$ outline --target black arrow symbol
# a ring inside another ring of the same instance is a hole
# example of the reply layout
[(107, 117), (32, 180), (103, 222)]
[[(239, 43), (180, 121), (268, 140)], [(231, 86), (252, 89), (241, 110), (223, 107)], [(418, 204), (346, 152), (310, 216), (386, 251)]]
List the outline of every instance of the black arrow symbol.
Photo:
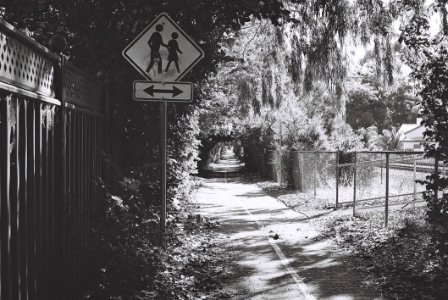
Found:
[(184, 92), (175, 86), (172, 86), (172, 90), (159, 89), (155, 89), (153, 84), (147, 88), (143, 90), (145, 92), (151, 96), (154, 96), (154, 93), (165, 93), (167, 94), (172, 93), (172, 97), (176, 97), (178, 95), (183, 93)]

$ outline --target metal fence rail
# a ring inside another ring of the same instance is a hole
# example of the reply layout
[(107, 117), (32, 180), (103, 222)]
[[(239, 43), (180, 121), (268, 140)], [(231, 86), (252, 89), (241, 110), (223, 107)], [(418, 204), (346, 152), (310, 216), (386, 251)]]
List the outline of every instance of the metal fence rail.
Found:
[(67, 290), (64, 282), (68, 275), (74, 279), (80, 272), (82, 255), (81, 250), (88, 243), (91, 230), (91, 218), (96, 192), (96, 180), (101, 174), (100, 154), (102, 148), (103, 130), (104, 100), (102, 87), (96, 81), (45, 48), (19, 32), (0, 18), (0, 235), (0, 299), (79, 299), (77, 292)]

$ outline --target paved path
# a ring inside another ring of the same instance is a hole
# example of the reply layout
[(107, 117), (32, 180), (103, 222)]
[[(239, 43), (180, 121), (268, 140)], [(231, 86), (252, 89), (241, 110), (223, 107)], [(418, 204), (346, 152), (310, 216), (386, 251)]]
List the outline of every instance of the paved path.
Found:
[[(345, 267), (344, 262), (334, 255), (335, 247), (330, 241), (321, 238), (313, 223), (302, 215), (289, 209), (282, 203), (266, 194), (255, 184), (245, 182), (237, 178), (231, 179), (210, 179), (197, 191), (197, 199), (202, 214), (221, 223), (222, 238), (220, 242), (226, 249), (237, 267), (235, 275), (226, 287), (233, 299), (376, 299), (383, 299), (363, 284), (363, 276)], [(318, 218), (321, 212), (311, 212), (311, 218)]]

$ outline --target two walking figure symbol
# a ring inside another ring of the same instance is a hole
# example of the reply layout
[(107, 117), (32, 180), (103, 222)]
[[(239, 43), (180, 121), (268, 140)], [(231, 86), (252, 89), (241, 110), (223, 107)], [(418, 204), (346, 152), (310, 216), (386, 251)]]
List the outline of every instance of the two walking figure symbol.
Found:
[(164, 71), (167, 72), (172, 62), (174, 62), (176, 68), (178, 73), (180, 73), (180, 70), (178, 62), (179, 60), (177, 52), (182, 53), (180, 49), (176, 40), (178, 37), (178, 33), (174, 32), (171, 35), (172, 39), (166, 45), (163, 41), (161, 33), (159, 33), (163, 31), (163, 25), (157, 23), (156, 27), (156, 32), (153, 33), (148, 41), (148, 44), (151, 50), (150, 62), (146, 70), (147, 74), (151, 69), (156, 61), (158, 68), (158, 74), (162, 73), (162, 59), (159, 51), (161, 46), (167, 47), (168, 51), (168, 58), (167, 56), (168, 63)]

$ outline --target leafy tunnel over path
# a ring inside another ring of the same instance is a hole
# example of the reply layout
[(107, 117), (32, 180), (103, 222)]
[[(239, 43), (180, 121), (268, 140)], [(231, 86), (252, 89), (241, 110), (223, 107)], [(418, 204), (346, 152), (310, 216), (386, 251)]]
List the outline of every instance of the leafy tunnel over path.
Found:
[[(155, 1), (88, 0), (84, 1), (52, 0), (32, 1), (19, 0), (4, 2), (4, 18), (43, 44), (55, 49), (50, 42), (52, 34), (67, 38), (68, 46), (62, 53), (68, 60), (102, 78), (110, 95), (108, 124), (111, 134), (107, 153), (117, 167), (111, 177), (135, 177), (154, 189), (158, 186), (158, 171), (150, 166), (160, 160), (159, 141), (160, 123), (158, 105), (132, 102), (130, 92), (133, 80), (139, 77), (121, 58), (121, 49), (154, 18), (162, 12), (167, 12), (204, 50), (206, 58), (185, 80), (195, 82), (195, 101), (190, 105), (170, 105), (168, 112), (169, 127), (168, 154), (171, 158), (168, 171), (169, 199), (186, 199), (192, 187), (190, 174), (197, 168), (198, 155), (207, 155), (217, 142), (229, 142), (233, 139), (223, 135), (223, 141), (207, 141), (208, 132), (223, 119), (236, 126), (231, 131), (244, 133), (244, 139), (261, 150), (282, 147), (310, 150), (332, 148), (336, 150), (359, 149), (366, 144), (345, 121), (348, 88), (353, 85), (353, 78), (359, 76), (359, 87), (378, 94), (387, 93), (400, 78), (399, 63), (406, 62), (414, 72), (417, 90), (421, 87), (423, 114), (427, 128), (428, 154), (447, 162), (446, 122), (448, 114), (445, 108), (447, 99), (446, 67), (448, 26), (447, 13), (447, 0), (436, 0), (428, 7), (423, 0), (403, 1), (361, 0), (349, 1), (331, 0), (297, 1), (257, 0), (241, 1), (217, 0)], [(433, 234), (441, 251), (448, 252), (447, 221), (448, 216), (447, 199), (433, 196), (448, 185), (446, 174), (435, 174), (429, 180), (427, 198), (431, 211), (427, 218), (434, 226)], [(346, 42), (373, 47), (365, 58), (366, 64), (359, 70), (349, 70)], [(439, 17), (440, 23), (435, 33), (429, 32), (432, 15)], [(396, 20), (401, 20), (403, 26), (398, 33), (393, 31)], [(404, 42), (405, 47), (396, 52), (396, 43)], [(210, 118), (204, 122), (200, 117), (205, 115)], [(381, 122), (381, 126), (394, 122)], [(388, 115), (387, 109), (381, 111)]]

